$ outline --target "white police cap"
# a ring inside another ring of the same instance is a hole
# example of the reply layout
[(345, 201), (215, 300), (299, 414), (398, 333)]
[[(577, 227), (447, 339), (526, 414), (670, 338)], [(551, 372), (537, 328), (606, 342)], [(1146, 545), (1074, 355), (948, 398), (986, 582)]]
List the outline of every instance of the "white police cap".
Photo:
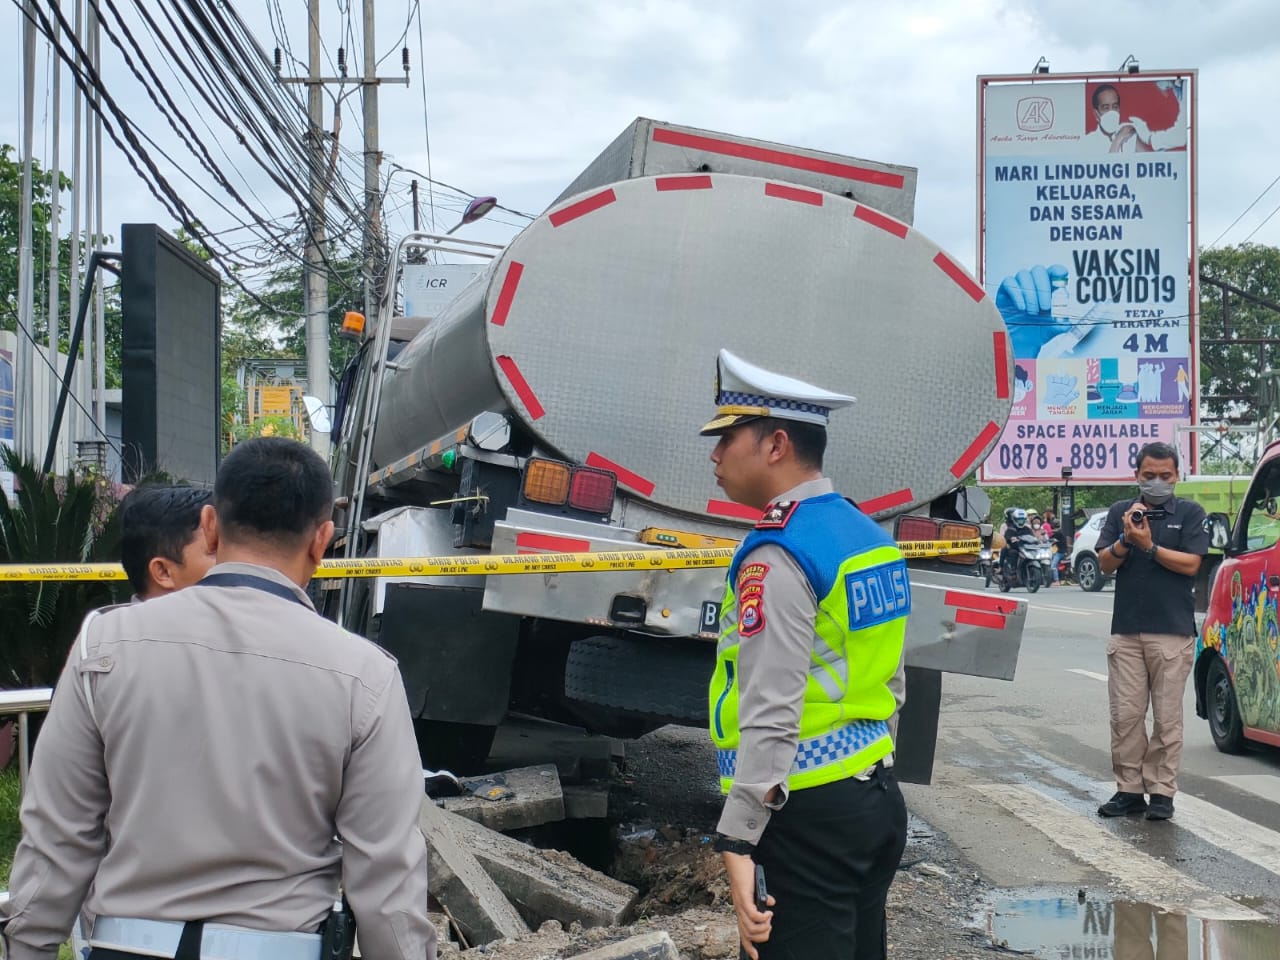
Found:
[(810, 423), (826, 426), (831, 411), (855, 403), (855, 397), (832, 392), (790, 377), (769, 371), (749, 363), (725, 349), (720, 349), (717, 361), (716, 394), (717, 416), (701, 429), (701, 435), (715, 435), (740, 424), (764, 417), (769, 417)]

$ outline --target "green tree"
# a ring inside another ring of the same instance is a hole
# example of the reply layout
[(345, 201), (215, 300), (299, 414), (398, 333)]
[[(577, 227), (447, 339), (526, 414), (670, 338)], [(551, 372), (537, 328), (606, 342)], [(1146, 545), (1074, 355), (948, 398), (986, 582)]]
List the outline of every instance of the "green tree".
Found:
[[(1236, 293), (1228, 294), (1229, 311), (1223, 312), (1223, 289), (1205, 282), (1200, 283), (1200, 398), (1203, 415), (1212, 419), (1229, 418), (1251, 423), (1257, 419), (1258, 376), (1262, 370), (1280, 367), (1280, 312)], [(1249, 243), (1243, 245), (1200, 251), (1200, 275), (1227, 283), (1253, 297), (1280, 306), (1280, 248)]]

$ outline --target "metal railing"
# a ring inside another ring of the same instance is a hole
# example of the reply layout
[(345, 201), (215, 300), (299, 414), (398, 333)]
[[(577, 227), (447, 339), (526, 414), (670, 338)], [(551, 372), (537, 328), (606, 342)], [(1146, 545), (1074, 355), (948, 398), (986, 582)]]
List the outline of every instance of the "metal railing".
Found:
[(29, 721), (30, 713), (47, 712), (51, 704), (52, 688), (43, 688), (8, 690), (0, 690), (0, 715), (18, 714), (18, 747), (20, 796), (25, 787), (29, 771), (30, 758)]

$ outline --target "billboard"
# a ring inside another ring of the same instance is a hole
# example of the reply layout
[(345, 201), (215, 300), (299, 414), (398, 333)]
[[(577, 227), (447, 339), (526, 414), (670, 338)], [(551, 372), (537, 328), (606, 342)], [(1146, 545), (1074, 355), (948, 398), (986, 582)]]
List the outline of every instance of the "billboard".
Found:
[(486, 263), (437, 264), (405, 264), (402, 274), (402, 287), (404, 299), (404, 315), (412, 317), (435, 317), (443, 307), (453, 300), (461, 290), (486, 268)]
[(123, 224), (121, 288), (122, 318), (122, 436), (124, 456), (124, 480), (131, 483), (157, 469), (178, 480), (212, 485), (219, 461), (220, 427), (220, 275), (190, 253), (182, 243), (153, 224)]
[(1195, 422), (1198, 361), (1195, 345), (1194, 70), (1169, 73), (979, 78), (979, 278), (1006, 320), (1015, 360), (1014, 404), (1002, 436), (980, 471), (982, 483), (1059, 483), (1067, 466), (1078, 483), (1132, 482), (1137, 450), (1155, 439), (1179, 445), (1185, 470), (1195, 470), (1195, 450), (1185, 427)]

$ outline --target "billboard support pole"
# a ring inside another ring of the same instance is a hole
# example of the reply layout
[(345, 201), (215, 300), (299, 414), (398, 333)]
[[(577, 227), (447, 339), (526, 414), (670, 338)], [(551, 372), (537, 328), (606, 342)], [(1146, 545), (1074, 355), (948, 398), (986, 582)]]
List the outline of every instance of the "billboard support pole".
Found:
[(91, 253), (84, 275), (84, 288), (78, 303), (77, 313), (68, 352), (68, 357), (58, 394), (42, 471), (46, 475), (52, 470), (61, 425), (76, 365), (76, 358), (83, 336), (86, 317), (97, 275), (96, 271), (100, 267), (119, 275), (119, 270), (115, 264), (122, 256), (119, 252), (95, 250)]

